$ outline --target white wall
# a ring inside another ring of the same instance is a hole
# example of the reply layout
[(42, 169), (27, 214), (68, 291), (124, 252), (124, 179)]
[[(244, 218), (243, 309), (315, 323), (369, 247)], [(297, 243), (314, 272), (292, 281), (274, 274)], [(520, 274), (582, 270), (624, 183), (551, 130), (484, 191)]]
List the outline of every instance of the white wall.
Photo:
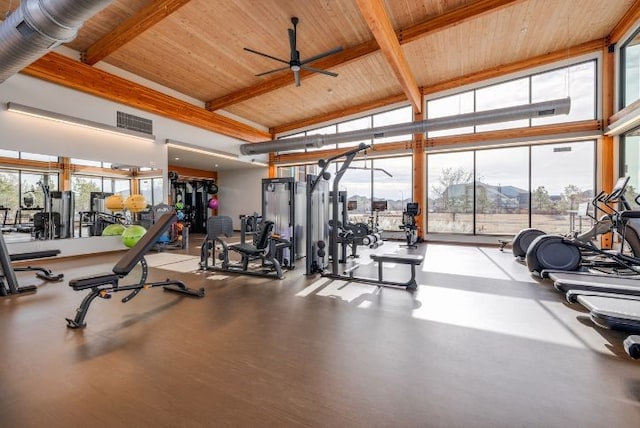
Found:
[(220, 188), (218, 195), (220, 202), (220, 206), (217, 214), (229, 216), (233, 219), (234, 229), (239, 231), (240, 227), (239, 214), (245, 214), (262, 213), (262, 203), (261, 180), (268, 177), (268, 168), (262, 168), (258, 169), (248, 169), (225, 171), (218, 172), (218, 181)]
[[(70, 89), (21, 74), (16, 74), (0, 84), (0, 128), (2, 132), (0, 140), (0, 148), (4, 149), (117, 163), (162, 169), (166, 179), (167, 167), (167, 149), (164, 143), (168, 139), (181, 141), (208, 149), (213, 149), (231, 153), (239, 154), (239, 147), (244, 141), (218, 134), (157, 115)], [(6, 110), (6, 102), (12, 102), (113, 126), (116, 125), (117, 110), (152, 120), (155, 143), (142, 141), (131, 137), (116, 135), (13, 113)]]
[[(243, 141), (218, 134), (153, 114), (24, 75), (18, 73), (0, 84), (0, 149), (14, 150), (56, 156), (61, 156), (162, 169), (165, 185), (165, 195), (169, 193), (167, 176), (168, 166), (166, 139), (172, 139), (209, 149), (239, 154), (239, 147)], [(152, 120), (155, 142), (150, 142), (23, 115), (7, 111), (6, 102), (12, 102), (113, 126), (116, 126), (117, 110)], [(221, 212), (232, 217), (239, 228), (238, 214), (243, 213), (261, 212), (261, 179), (267, 175), (267, 168), (241, 170), (219, 173)]]

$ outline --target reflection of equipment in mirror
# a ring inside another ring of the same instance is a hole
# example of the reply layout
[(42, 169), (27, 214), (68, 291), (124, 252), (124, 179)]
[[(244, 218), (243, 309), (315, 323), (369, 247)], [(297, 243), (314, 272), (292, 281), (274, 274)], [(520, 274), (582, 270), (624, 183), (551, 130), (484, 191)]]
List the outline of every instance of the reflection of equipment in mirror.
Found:
[(112, 225), (121, 225), (125, 223), (125, 218), (122, 212), (124, 209), (124, 198), (120, 195), (107, 192), (90, 192), (90, 211), (79, 211), (80, 224), (79, 231), (79, 236), (82, 237), (84, 228), (88, 228), (88, 236), (101, 236), (105, 230)]
[[(31, 233), (35, 239), (48, 239), (71, 238), (73, 235), (74, 218), (73, 220), (73, 192), (69, 191), (51, 191), (48, 183), (41, 180), (37, 183), (42, 193), (43, 206), (41, 207), (36, 205), (38, 200), (34, 186), (22, 196), (22, 204), (16, 212), (14, 222), (14, 230), (18, 232)], [(25, 222), (25, 213), (30, 216)]]

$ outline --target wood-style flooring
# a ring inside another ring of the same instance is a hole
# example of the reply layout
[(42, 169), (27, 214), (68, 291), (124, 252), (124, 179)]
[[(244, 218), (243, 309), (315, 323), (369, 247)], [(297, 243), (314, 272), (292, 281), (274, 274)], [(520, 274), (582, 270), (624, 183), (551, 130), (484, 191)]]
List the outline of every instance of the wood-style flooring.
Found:
[[(41, 284), (35, 294), (0, 298), (0, 427), (297, 427), (628, 427), (640, 425), (640, 363), (627, 357), (620, 344), (626, 335), (593, 327), (582, 307), (568, 306), (549, 282), (535, 282), (522, 266), (496, 248), (424, 244), (416, 251), (425, 255), (424, 265), (419, 268), (417, 293), (303, 276), (303, 261), (282, 280), (191, 272), (188, 260), (150, 268), (151, 279), (181, 279), (193, 288), (205, 287), (207, 296), (199, 300), (151, 288), (124, 305), (117, 293), (111, 300), (94, 300), (82, 330), (67, 330), (65, 317), (72, 317), (86, 292), (76, 292), (67, 286), (68, 279), (109, 270), (121, 255), (114, 254), (46, 262), (46, 266), (65, 274), (65, 282)], [(408, 265), (385, 268), (385, 279), (406, 278)], [(32, 274), (18, 273), (21, 284), (40, 283)], [(198, 239), (192, 239), (190, 253), (198, 255)], [(394, 244), (388, 243), (376, 251), (392, 252)]]

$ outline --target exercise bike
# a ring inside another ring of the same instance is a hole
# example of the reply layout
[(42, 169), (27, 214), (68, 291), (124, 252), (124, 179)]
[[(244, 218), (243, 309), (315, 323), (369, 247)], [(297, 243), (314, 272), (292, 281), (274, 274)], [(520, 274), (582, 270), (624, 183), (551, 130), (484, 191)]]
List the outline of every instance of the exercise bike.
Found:
[(419, 214), (419, 204), (416, 202), (410, 202), (406, 204), (406, 209), (403, 213), (403, 217), (402, 224), (398, 227), (405, 232), (406, 244), (403, 246), (410, 248), (417, 248), (418, 237), (417, 232), (418, 227), (417, 225), (416, 218)]
[[(640, 211), (633, 211), (624, 194), (629, 178), (624, 176), (618, 180), (612, 192), (605, 197), (596, 198), (593, 205), (607, 213), (608, 219), (602, 219), (598, 222), (602, 225), (611, 224), (607, 232), (614, 233), (614, 238), (619, 240), (620, 248), (616, 250), (601, 249), (593, 241), (558, 235), (542, 235), (533, 240), (526, 253), (526, 265), (532, 274), (545, 278), (548, 271), (573, 271), (589, 268), (599, 269), (610, 268), (616, 269), (621, 268), (634, 272), (640, 273), (640, 223)], [(598, 201), (607, 207), (607, 212), (596, 205)], [(618, 205), (622, 205), (622, 210), (615, 209)], [(635, 201), (640, 203), (639, 196)]]

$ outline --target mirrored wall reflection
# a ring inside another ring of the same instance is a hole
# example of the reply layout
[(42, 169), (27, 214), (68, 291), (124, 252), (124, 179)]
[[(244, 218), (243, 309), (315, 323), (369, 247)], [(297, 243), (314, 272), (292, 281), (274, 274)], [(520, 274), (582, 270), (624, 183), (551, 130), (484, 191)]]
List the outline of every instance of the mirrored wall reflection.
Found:
[[(101, 230), (95, 227), (95, 222), (103, 213), (108, 217), (115, 214), (105, 207), (104, 200), (109, 195), (116, 194), (126, 198), (136, 189), (146, 197), (148, 207), (164, 201), (162, 171), (143, 171), (135, 167), (115, 168), (109, 163), (97, 161), (69, 158), (59, 158), (52, 156), (6, 150), (0, 150), (0, 214), (2, 218), (3, 236), (7, 242), (82, 237), (98, 235)], [(63, 176), (67, 177), (68, 182), (62, 183)], [(65, 169), (71, 173), (64, 175)]]
[(579, 209), (594, 196), (595, 170), (595, 141), (590, 141), (560, 143), (492, 149), (472, 150), (453, 153), (436, 153), (427, 155), (428, 169), (428, 219), (427, 228), (429, 233), (463, 233), (467, 234), (512, 235), (527, 227), (537, 227), (549, 233), (566, 233), (583, 231), (591, 227), (591, 220)]

